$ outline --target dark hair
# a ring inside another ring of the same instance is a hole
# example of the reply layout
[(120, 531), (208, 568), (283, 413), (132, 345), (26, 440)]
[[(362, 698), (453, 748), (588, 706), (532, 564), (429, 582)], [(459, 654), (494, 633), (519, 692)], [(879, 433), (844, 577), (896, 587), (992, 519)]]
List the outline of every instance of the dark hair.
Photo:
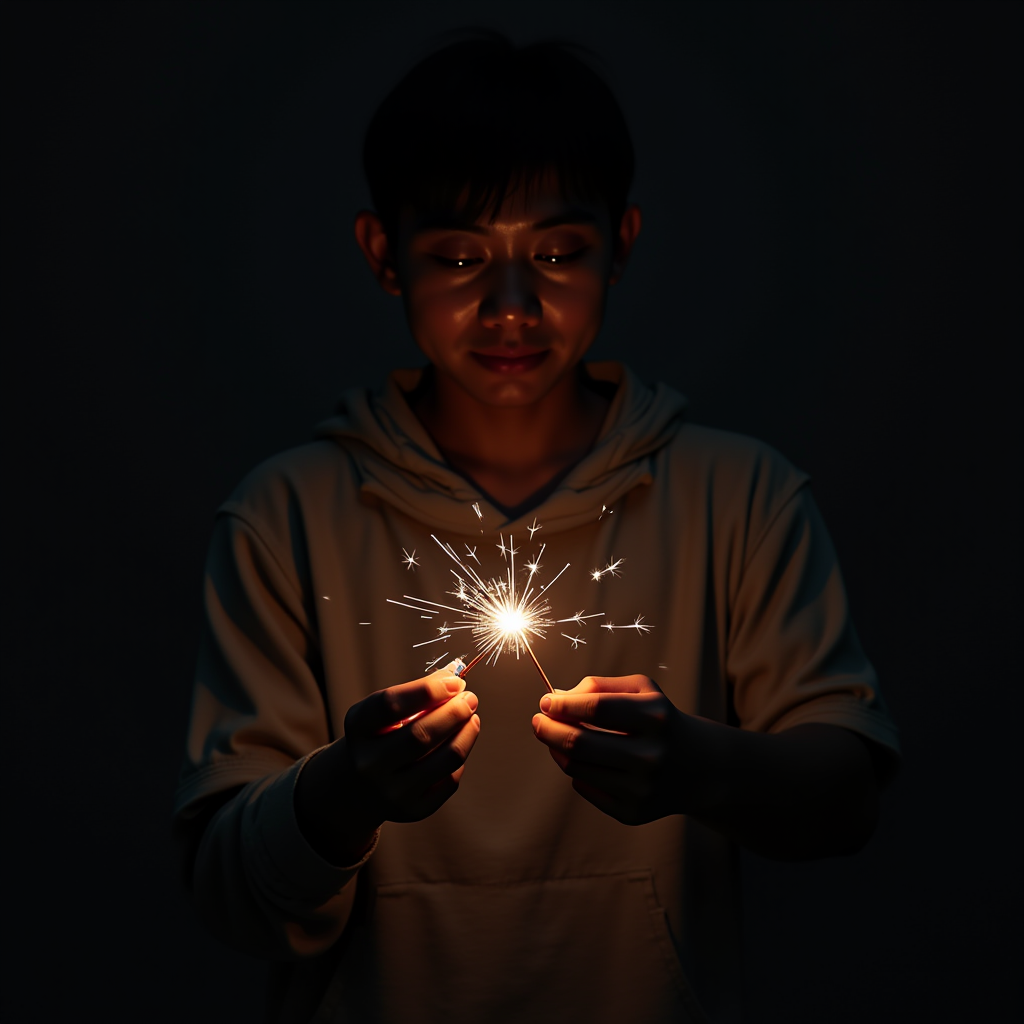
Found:
[(634, 170), (633, 148), (625, 118), (608, 84), (577, 52), (593, 54), (578, 44), (560, 38), (517, 47), (499, 32), (465, 28), (475, 36), (439, 48), (416, 64), (383, 100), (367, 127), (363, 153), (364, 169), (373, 202), (390, 239), (395, 240), (401, 212), (408, 206), (415, 212), (456, 211), (474, 221), (489, 209), (492, 224), (505, 198), (521, 186), (526, 197), (546, 170), (554, 169), (563, 198), (606, 204), (615, 231), (624, 211)]

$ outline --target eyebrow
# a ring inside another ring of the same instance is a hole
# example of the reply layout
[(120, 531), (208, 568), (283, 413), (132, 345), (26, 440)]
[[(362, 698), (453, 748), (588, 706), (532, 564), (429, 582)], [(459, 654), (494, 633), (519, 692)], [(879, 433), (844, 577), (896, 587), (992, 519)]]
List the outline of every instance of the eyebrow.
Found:
[[(488, 228), (469, 221), (454, 213), (448, 211), (424, 215), (415, 222), (413, 233), (438, 230), (455, 230), (485, 236), (491, 234)], [(581, 208), (570, 208), (530, 225), (530, 230), (539, 231), (561, 226), (582, 224), (597, 225), (598, 219), (593, 212)]]

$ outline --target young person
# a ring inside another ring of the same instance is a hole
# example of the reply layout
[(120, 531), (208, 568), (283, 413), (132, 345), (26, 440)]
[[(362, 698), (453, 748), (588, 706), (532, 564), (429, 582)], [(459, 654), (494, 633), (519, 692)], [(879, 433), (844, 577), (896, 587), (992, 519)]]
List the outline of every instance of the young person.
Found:
[[(366, 132), (365, 165), (376, 211), (357, 215), (355, 237), (380, 287), (403, 301), (409, 327), (429, 365), (392, 374), (380, 393), (352, 390), (312, 442), (261, 464), (219, 510), (208, 559), (203, 640), (176, 819), (195, 902), (210, 928), (234, 947), (281, 964), (273, 1014), (285, 1021), (729, 1021), (739, 1019), (738, 844), (769, 857), (799, 859), (854, 853), (873, 831), (879, 787), (899, 756), (896, 734), (850, 620), (837, 561), (803, 474), (760, 442), (688, 423), (683, 398), (667, 386), (646, 387), (623, 364), (583, 362), (641, 229), (641, 211), (627, 201), (634, 160), (627, 127), (610, 89), (568, 43), (516, 48), (492, 33), (452, 44), (420, 62), (383, 102)], [(512, 547), (533, 558), (558, 620), (582, 615), (533, 643), (556, 690), (546, 695), (529, 660), (509, 653), (473, 669), (473, 693), (450, 657), (472, 648), (449, 610), (428, 621), (388, 599), (454, 605), (452, 563), (432, 534), (490, 577), (505, 572)], [(423, 673), (435, 651), (449, 667)]]

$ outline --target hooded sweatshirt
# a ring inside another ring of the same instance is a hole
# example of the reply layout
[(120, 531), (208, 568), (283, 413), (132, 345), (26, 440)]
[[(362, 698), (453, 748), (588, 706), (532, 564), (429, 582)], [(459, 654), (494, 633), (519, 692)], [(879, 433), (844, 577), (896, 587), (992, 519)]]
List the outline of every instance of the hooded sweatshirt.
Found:
[[(530, 660), (506, 652), (472, 670), (483, 727), (456, 794), (423, 822), (386, 824), (358, 865), (330, 865), (308, 846), (292, 807), (295, 782), (307, 759), (342, 734), (347, 708), (371, 693), (473, 652), (471, 633), (451, 629), (460, 619), (452, 561), (442, 542), (486, 578), (507, 577), (511, 550), (521, 566), (532, 559), (557, 624), (532, 646), (554, 686), (568, 690), (587, 675), (647, 674), (681, 711), (749, 730), (774, 733), (808, 721), (841, 725), (898, 755), (897, 735), (851, 623), (835, 552), (807, 488), (808, 478), (762, 442), (686, 422), (686, 399), (663, 384), (650, 389), (619, 363), (594, 363), (587, 371), (617, 388), (594, 448), (540, 505), (512, 521), (447, 464), (405, 400), (423, 371), (395, 371), (380, 393), (351, 390), (312, 442), (270, 459), (248, 475), (217, 514), (206, 570), (204, 628), (176, 814), (199, 912), (211, 930), (236, 949), (280, 963), (273, 1013), (285, 1021), (510, 1022), (732, 1021), (740, 1019), (738, 851), (731, 840), (681, 814), (632, 828), (610, 818), (578, 795), (535, 737), (530, 723), (544, 688)], [(425, 618), (423, 601), (449, 606)]]

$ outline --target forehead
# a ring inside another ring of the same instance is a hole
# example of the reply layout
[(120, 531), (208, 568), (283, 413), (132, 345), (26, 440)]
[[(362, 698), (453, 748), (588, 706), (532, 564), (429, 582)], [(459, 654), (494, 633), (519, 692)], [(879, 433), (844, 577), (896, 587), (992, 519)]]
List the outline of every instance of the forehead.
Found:
[(511, 230), (537, 232), (563, 225), (589, 226), (601, 230), (606, 230), (608, 216), (606, 207), (581, 198), (564, 196), (550, 174), (524, 187), (521, 181), (513, 187), (492, 219), (492, 206), (486, 208), (474, 219), (465, 210), (469, 189), (464, 189), (454, 208), (417, 211), (407, 208), (402, 214), (402, 231), (411, 235), (435, 231), (452, 230), (482, 235)]

